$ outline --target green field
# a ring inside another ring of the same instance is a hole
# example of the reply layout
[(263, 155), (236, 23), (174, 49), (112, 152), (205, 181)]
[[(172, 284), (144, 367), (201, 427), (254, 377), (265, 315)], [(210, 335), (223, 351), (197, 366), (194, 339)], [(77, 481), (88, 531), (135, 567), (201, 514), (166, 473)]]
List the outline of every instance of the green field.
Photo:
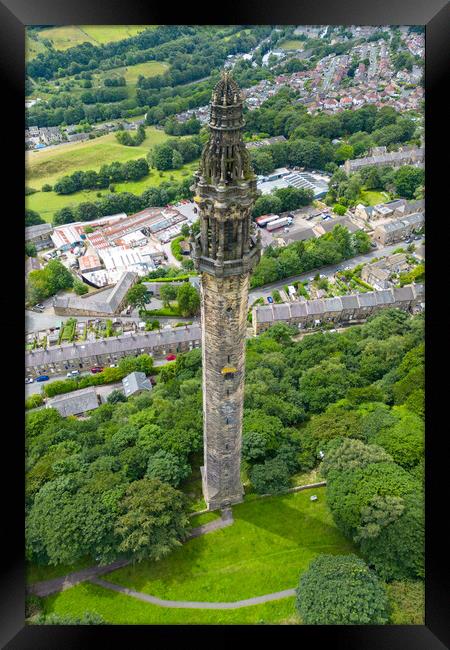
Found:
[[(164, 73), (170, 66), (165, 63), (154, 61), (145, 62), (130, 66), (114, 68), (109, 70), (96, 73), (93, 76), (94, 81), (102, 79), (106, 77), (110, 78), (115, 77), (125, 77), (127, 85), (135, 85), (139, 76), (150, 77)], [(84, 92), (86, 89), (80, 89)]]
[(44, 613), (56, 613), (62, 616), (80, 617), (86, 612), (94, 612), (101, 615), (109, 624), (262, 624), (266, 623), (279, 624), (296, 624), (300, 623), (295, 607), (295, 601), (294, 597), (259, 605), (252, 606), (234, 610), (202, 610), (165, 608), (150, 604), (88, 583), (85, 583), (44, 599)]
[[(51, 222), (55, 212), (64, 207), (74, 207), (84, 202), (91, 202), (99, 200), (98, 193), (104, 196), (110, 192), (106, 189), (101, 191), (95, 190), (85, 190), (68, 195), (59, 195), (54, 192), (45, 192), (39, 191), (25, 197), (26, 208), (37, 211), (45, 221)], [(138, 195), (150, 187), (159, 185), (163, 182), (173, 180), (179, 182), (192, 175), (193, 171), (198, 168), (198, 161), (193, 161), (179, 169), (161, 172), (152, 169), (150, 175), (138, 181), (115, 183), (116, 192), (129, 192)], [(126, 160), (138, 157), (145, 157), (148, 152), (147, 148), (142, 151), (143, 147), (125, 147), (121, 145), (116, 145), (133, 154), (136, 149), (141, 151), (140, 155), (128, 156)], [(27, 179), (27, 184), (38, 189), (48, 180)], [(112, 158), (107, 161), (101, 160), (101, 164), (91, 164), (84, 169), (97, 169), (105, 162), (111, 162), (116, 158)], [(61, 174), (56, 174), (53, 181), (65, 174), (75, 171), (74, 168)]]
[(361, 190), (359, 202), (365, 205), (371, 206), (386, 202), (390, 200), (390, 195), (386, 192), (373, 191), (365, 190)]
[(101, 166), (116, 161), (123, 162), (146, 156), (150, 148), (167, 140), (168, 136), (162, 130), (151, 127), (146, 127), (146, 138), (140, 146), (131, 147), (122, 145), (117, 142), (115, 132), (91, 140), (66, 144), (38, 151), (27, 151), (25, 155), (26, 173), (26, 184), (39, 190), (44, 183), (52, 184), (59, 178), (64, 175), (70, 174), (78, 170), (99, 170)]
[(136, 35), (146, 29), (156, 27), (156, 25), (147, 26), (145, 25), (81, 25), (77, 27), (93, 39), (96, 43), (101, 44), (125, 39)]
[(289, 50), (303, 50), (304, 48), (304, 44), (302, 41), (293, 39), (294, 40), (287, 40), (280, 42), (278, 46), (282, 49)]
[(144, 30), (146, 26), (126, 25), (82, 25), (78, 26), (68, 25), (51, 27), (38, 32), (38, 37), (41, 41), (46, 39), (52, 42), (55, 49), (62, 50), (87, 42), (97, 45), (109, 42), (121, 40), (135, 35)]
[[(234, 525), (189, 541), (160, 562), (144, 562), (115, 571), (105, 576), (106, 580), (166, 599), (204, 601), (235, 601), (295, 587), (300, 573), (306, 569), (312, 559), (319, 553), (354, 553), (354, 547), (336, 528), (325, 502), (325, 487), (303, 492), (248, 501), (233, 508)], [(319, 499), (312, 503), (309, 497), (316, 493)]]

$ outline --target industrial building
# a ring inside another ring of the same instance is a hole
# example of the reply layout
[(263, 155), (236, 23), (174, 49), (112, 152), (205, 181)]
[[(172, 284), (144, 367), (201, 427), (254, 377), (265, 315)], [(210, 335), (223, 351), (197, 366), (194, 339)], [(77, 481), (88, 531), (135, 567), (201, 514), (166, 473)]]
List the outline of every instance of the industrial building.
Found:
[(290, 187), (313, 190), (314, 200), (325, 196), (328, 190), (328, 177), (316, 173), (308, 172), (291, 171), (287, 168), (279, 168), (267, 176), (258, 176), (257, 189), (261, 191), (263, 195), (271, 193), (273, 190)]
[(43, 249), (52, 247), (52, 238), (53, 229), (52, 224), (40, 224), (32, 226), (25, 227), (25, 239), (26, 243), (30, 243), (35, 245), (37, 252)]
[(126, 306), (126, 295), (128, 291), (136, 282), (138, 278), (137, 274), (129, 271), (122, 274), (116, 285), (112, 288), (100, 292), (93, 295), (78, 296), (72, 295), (56, 296), (53, 303), (54, 310), (55, 314), (73, 316), (79, 315), (86, 316), (93, 316), (108, 317), (119, 314)]

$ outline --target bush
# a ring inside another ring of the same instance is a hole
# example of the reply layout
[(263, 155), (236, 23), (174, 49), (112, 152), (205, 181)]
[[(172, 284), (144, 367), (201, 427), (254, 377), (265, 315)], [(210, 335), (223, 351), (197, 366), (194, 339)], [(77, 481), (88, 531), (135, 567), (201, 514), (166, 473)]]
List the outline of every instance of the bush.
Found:
[(121, 390), (117, 389), (114, 389), (108, 396), (106, 401), (110, 404), (115, 404), (121, 402), (126, 402), (127, 398)]
[(42, 405), (43, 403), (43, 398), (41, 394), (33, 394), (28, 397), (25, 401), (25, 408), (26, 410), (34, 408)]
[(331, 555), (325, 554), (317, 556), (311, 563), (307, 571), (301, 575), (297, 592), (296, 604), (303, 623), (309, 625), (387, 624), (389, 616), (389, 611), (387, 594), (376, 576), (369, 568), (363, 560), (354, 555)]

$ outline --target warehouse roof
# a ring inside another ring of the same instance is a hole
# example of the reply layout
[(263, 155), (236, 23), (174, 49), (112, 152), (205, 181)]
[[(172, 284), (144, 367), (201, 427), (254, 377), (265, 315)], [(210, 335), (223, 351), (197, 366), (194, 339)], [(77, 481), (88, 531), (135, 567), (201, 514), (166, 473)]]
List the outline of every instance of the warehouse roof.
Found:
[(75, 312), (83, 310), (110, 315), (115, 314), (119, 308), (127, 292), (134, 283), (138, 275), (133, 272), (124, 272), (117, 283), (112, 290), (105, 294), (101, 293), (93, 297), (87, 296), (83, 298), (75, 296), (60, 296), (55, 298), (54, 303), (55, 311), (59, 308), (70, 309)]

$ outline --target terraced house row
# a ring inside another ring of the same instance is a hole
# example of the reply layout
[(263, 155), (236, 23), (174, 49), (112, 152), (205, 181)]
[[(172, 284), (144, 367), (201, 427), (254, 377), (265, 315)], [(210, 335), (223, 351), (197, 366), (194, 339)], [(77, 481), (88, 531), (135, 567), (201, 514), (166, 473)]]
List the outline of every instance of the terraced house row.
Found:
[(39, 349), (28, 351), (25, 356), (26, 376), (35, 377), (44, 373), (57, 374), (76, 369), (81, 371), (96, 366), (106, 367), (118, 362), (124, 356), (137, 356), (144, 353), (157, 357), (162, 357), (168, 354), (188, 351), (201, 345), (201, 329), (197, 324), (183, 327), (139, 333), (133, 333), (129, 332), (123, 335), (89, 342), (64, 344), (46, 349)]
[(400, 288), (393, 288), (377, 291), (347, 295), (336, 297), (312, 300), (301, 300), (288, 303), (259, 306), (255, 306), (252, 311), (252, 320), (255, 336), (275, 324), (282, 322), (291, 325), (296, 325), (300, 328), (310, 328), (329, 323), (348, 323), (365, 319), (380, 309), (388, 307), (414, 311), (423, 309), (424, 301), (424, 285), (410, 285)]

